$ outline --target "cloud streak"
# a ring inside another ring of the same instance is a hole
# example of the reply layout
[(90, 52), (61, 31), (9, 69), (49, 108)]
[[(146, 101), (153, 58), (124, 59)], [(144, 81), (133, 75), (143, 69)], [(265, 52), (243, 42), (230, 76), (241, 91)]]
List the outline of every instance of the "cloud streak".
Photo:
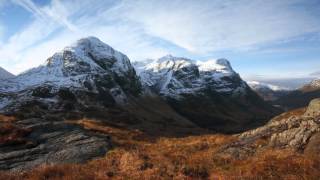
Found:
[(303, 1), (294, 0), (272, 1), (264, 1), (260, 0), (252, 1), (245, 0), (237, 1), (220, 1), (204, 0), (199, 3), (190, 0), (178, 1), (158, 1), (154, 0), (144, 1), (133, 1), (127, 0), (118, 8), (122, 13), (123, 18), (126, 18), (141, 24), (148, 33), (170, 41), (190, 51), (198, 53), (202, 53), (228, 49), (242, 49), (275, 41), (286, 40), (293, 37), (307, 33), (315, 32), (319, 32), (320, 28), (318, 17), (310, 12), (306, 12), (293, 7), (298, 5)]
[(51, 8), (45, 8), (43, 9), (38, 7), (33, 1), (29, 0), (12, 0), (13, 2), (14, 3), (22, 7), (28, 11), (33, 14), (37, 17), (42, 19), (45, 21), (54, 21), (60, 24), (65, 26), (67, 28), (72, 31), (77, 31), (77, 28), (66, 18), (68, 18), (65, 12), (66, 12), (64, 8), (64, 7), (59, 0), (52, 1), (52, 3)]
[[(152, 57), (158, 57), (167, 53), (182, 54), (188, 53), (197, 56), (210, 56), (220, 51), (259, 51), (261, 47), (271, 44), (291, 41), (295, 37), (311, 33), (320, 33), (319, 15), (317, 6), (312, 7), (312, 0), (305, 4), (303, 0), (284, 0), (280, 1), (244, 0), (235, 1), (223, 0), (204, 0), (200, 1), (186, 0), (139, 0), (135, 1), (127, 0), (116, 1), (112, 0), (90, 0), (84, 1), (70, 0), (66, 1), (52, 0), (49, 4), (39, 7), (31, 0), (11, 0), (16, 4), (34, 15), (33, 21), (9, 38), (8, 42), (1, 42), (1, 23), (0, 27), (0, 63), (14, 73), (18, 73), (26, 69), (39, 64), (55, 52), (79, 38), (86, 36), (96, 36), (113, 47), (127, 54), (131, 59), (136, 60)], [(1, 43), (6, 45), (1, 47)]]

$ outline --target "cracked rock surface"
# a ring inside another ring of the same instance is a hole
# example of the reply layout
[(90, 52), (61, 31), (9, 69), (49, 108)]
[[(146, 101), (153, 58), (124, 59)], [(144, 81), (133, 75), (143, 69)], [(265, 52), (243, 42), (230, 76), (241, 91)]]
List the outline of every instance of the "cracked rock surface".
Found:
[(72, 163), (77, 163), (84, 162), (91, 159), (102, 156), (109, 150), (111, 144), (109, 136), (97, 134), (87, 131), (76, 125), (64, 123), (63, 121), (59, 122), (43, 122), (43, 120), (34, 118), (34, 119), (19, 120), (16, 124), (25, 128), (31, 129), (31, 131), (28, 135), (24, 137), (24, 143), (10, 144), (5, 144), (0, 146), (0, 169), (5, 170), (9, 169), (16, 170), (24, 170), (43, 164)]
[(221, 153), (228, 154), (236, 157), (241, 159), (253, 154), (261, 149), (270, 147), (273, 148), (290, 148), (302, 153), (304, 152), (313, 155), (317, 155), (320, 149), (320, 143), (319, 139), (320, 135), (320, 99), (313, 99), (310, 103), (304, 112), (300, 114), (290, 115), (290, 112), (285, 113), (277, 117), (273, 118), (270, 122), (263, 126), (259, 128), (242, 133), (238, 135), (238, 141), (232, 143), (225, 146), (221, 149)]

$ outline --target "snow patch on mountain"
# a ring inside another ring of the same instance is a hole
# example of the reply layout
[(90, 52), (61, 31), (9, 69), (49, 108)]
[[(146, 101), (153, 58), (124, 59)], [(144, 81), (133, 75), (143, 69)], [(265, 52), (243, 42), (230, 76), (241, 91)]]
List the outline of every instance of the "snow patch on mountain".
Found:
[(255, 81), (247, 81), (247, 83), (251, 88), (255, 90), (264, 89), (269, 89), (273, 91), (287, 91), (291, 89), (288, 88), (279, 86), (266, 83)]
[(19, 91), (34, 86), (40, 85), (44, 83), (49, 83), (59, 87), (64, 86), (80, 87), (84, 86), (79, 82), (90, 74), (105, 73), (110, 70), (116, 73), (120, 76), (125, 76), (127, 71), (129, 71), (131, 65), (127, 56), (113, 49), (113, 48), (94, 37), (89, 37), (87, 38), (81, 39), (72, 45), (63, 49), (62, 51), (55, 53), (52, 57), (48, 58), (44, 64), (39, 66), (40, 67), (33, 68), (17, 76), (16, 78), (10, 79), (1, 83), (0, 91), (10, 92)]
[[(89, 92), (97, 96), (101, 97), (101, 103), (110, 103), (125, 104), (129, 94), (135, 96), (141, 94), (141, 85), (133, 67), (130, 62), (127, 56), (115, 50), (95, 37), (89, 37), (79, 40), (73, 44), (56, 53), (45, 61), (45, 63), (35, 68), (29, 70), (13, 78), (2, 81), (0, 81), (0, 100), (1, 102), (0, 109), (8, 105), (7, 101), (15, 102), (15, 96), (21, 96), (21, 101), (34, 98), (39, 98), (36, 94), (43, 89), (45, 90), (44, 96), (50, 96), (44, 98), (40, 97), (41, 101), (45, 101), (51, 98), (57, 98), (61, 90), (66, 89), (72, 93), (83, 92), (85, 97), (85, 92)], [(79, 102), (83, 101), (79, 98)], [(53, 94), (52, 97), (48, 94)]]
[(189, 94), (196, 93), (207, 88), (211, 89), (217, 92), (226, 93), (242, 93), (246, 87), (246, 83), (242, 81), (237, 73), (232, 68), (228, 60), (222, 59), (203, 61), (196, 61), (181, 57), (175, 57), (171, 55), (168, 55), (161, 58), (153, 60), (142, 61), (133, 63), (140, 78), (145, 85), (166, 96), (178, 97), (182, 94)]
[(228, 60), (224, 59), (218, 59), (216, 60), (199, 61), (198, 60), (196, 64), (198, 65), (200, 71), (214, 71), (222, 73), (227, 73), (225, 74), (231, 73), (233, 72), (232, 68)]
[(317, 80), (313, 80), (310, 84), (311, 87), (316, 88), (320, 88), (320, 79), (315, 79)]

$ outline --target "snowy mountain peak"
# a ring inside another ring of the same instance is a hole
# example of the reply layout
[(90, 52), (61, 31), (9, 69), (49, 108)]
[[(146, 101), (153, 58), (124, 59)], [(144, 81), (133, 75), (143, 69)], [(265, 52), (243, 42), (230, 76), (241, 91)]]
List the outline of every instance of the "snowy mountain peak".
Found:
[(172, 54), (168, 54), (158, 59), (159, 61), (164, 60), (162, 61), (173, 60), (177, 58), (171, 55)]
[(118, 92), (125, 91), (139, 92), (139, 83), (134, 68), (131, 66), (130, 61), (127, 56), (113, 49), (113, 48), (94, 37), (89, 37), (87, 38), (81, 39), (69, 46), (64, 48), (62, 51), (55, 53), (52, 57), (48, 58), (44, 65), (26, 71), (9, 82), (4, 82), (2, 87), (0, 87), (0, 91), (19, 91), (37, 86), (41, 86), (44, 84), (49, 84), (55, 88), (66, 87), (95, 89), (98, 84), (100, 87), (101, 81), (109, 81), (104, 84), (109, 86), (108, 88), (104, 87), (104, 91), (109, 88), (118, 89)]
[(229, 61), (225, 59), (218, 59), (214, 60), (200, 61), (197, 62), (200, 71), (214, 71), (228, 73), (233, 73), (233, 70)]
[(175, 57), (171, 55), (167, 55), (165, 56), (160, 58), (151, 62), (152, 63), (146, 64), (145, 69), (151, 70), (155, 72), (166, 71), (171, 70), (175, 70), (175, 71), (184, 67), (191, 66), (189, 65), (194, 65), (192, 61), (192, 60), (186, 58), (180, 57)]
[(182, 57), (176, 57), (169, 54), (169, 55), (164, 56), (156, 60), (157, 63), (169, 62), (169, 61), (178, 63), (181, 62), (190, 62), (191, 64), (192, 60)]
[(167, 55), (154, 61), (147, 60), (151, 63), (136, 63), (135, 67), (143, 83), (148, 86), (164, 95), (178, 97), (179, 94), (192, 93), (208, 88), (209, 86), (216, 91), (220, 92), (229, 93), (242, 91), (246, 86), (244, 82), (243, 83), (236, 72), (234, 72), (228, 60), (222, 59), (203, 61), (196, 61), (181, 57), (175, 57), (171, 55)]
[(66, 47), (61, 51), (56, 53), (51, 57), (47, 59), (44, 65), (37, 67), (25, 72), (20, 76), (28, 76), (37, 72), (43, 74), (42, 79), (46, 81), (51, 79), (54, 77), (61, 77), (76, 76), (80, 75), (89, 74), (93, 72), (112, 71), (119, 73), (120, 75), (124, 75), (127, 71), (131, 71), (133, 69), (127, 56), (113, 49), (113, 48), (94, 37), (89, 37), (78, 40), (76, 43)]
[[(104, 69), (112, 67), (115, 71), (122, 72), (129, 70), (130, 66), (130, 62), (127, 56), (115, 50), (110, 46), (104, 43), (95, 37), (84, 38), (79, 40), (75, 43), (68, 47), (64, 48), (62, 52), (58, 53), (58, 55), (63, 55), (65, 65), (72, 65), (75, 59), (83, 63), (87, 63), (94, 69), (100, 68)], [(68, 56), (73, 56), (78, 58), (72, 58), (68, 58)]]
[(231, 68), (231, 64), (230, 63), (227, 59), (221, 58), (214, 61), (216, 61), (216, 65), (217, 64)]

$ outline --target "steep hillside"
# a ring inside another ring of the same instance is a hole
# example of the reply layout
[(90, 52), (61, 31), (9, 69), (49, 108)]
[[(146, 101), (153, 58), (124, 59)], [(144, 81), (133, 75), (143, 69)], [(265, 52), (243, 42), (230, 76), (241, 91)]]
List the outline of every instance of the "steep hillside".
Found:
[(141, 62), (134, 64), (145, 87), (148, 87), (161, 96), (179, 113), (201, 127), (209, 128), (214, 130), (227, 132), (242, 131), (264, 123), (270, 117), (279, 111), (261, 99), (240, 77), (232, 68), (229, 62), (225, 59), (212, 60), (197, 62), (186, 58), (174, 57), (169, 55), (156, 60), (149, 60), (146, 62)]
[(113, 142), (116, 146), (105, 157), (81, 164), (66, 164), (41, 166), (30, 171), (19, 173), (0, 172), (0, 179), (89, 179), (93, 178), (100, 179), (221, 179), (225, 180), (232, 179), (290, 179), (294, 180), (307, 179), (316, 179), (320, 176), (319, 141), (320, 125), (319, 118), (320, 99), (311, 102), (308, 108), (299, 109), (282, 114), (274, 118), (267, 124), (259, 128), (235, 135), (207, 134), (203, 133), (197, 135), (177, 138), (169, 137), (154, 137), (139, 131), (114, 127), (91, 120), (84, 120), (76, 122), (88, 130), (92, 130), (111, 135)]
[[(89, 37), (78, 41), (74, 44), (53, 55), (42, 65), (32, 69), (14, 78), (8, 79), (0, 82), (0, 111), (2, 115), (0, 119), (0, 125), (6, 127), (12, 127), (13, 132), (7, 131), (3, 132), (4, 137), (0, 142), (0, 169), (26, 169), (49, 162), (53, 164), (58, 163), (83, 162), (104, 155), (110, 148), (112, 144), (109, 135), (85, 129), (75, 122), (86, 118), (90, 118), (103, 124), (107, 124), (116, 127), (126, 127), (152, 134), (161, 134), (172, 128), (174, 134), (183, 134), (191, 128), (194, 130), (198, 127), (178, 114), (160, 98), (155, 95), (149, 94), (143, 91), (142, 86), (127, 56), (117, 51), (94, 37)], [(10, 117), (10, 122), (5, 121)]]
[(206, 134), (215, 131), (231, 133), (253, 128), (264, 123), (277, 111), (271, 106), (265, 102), (255, 93), (249, 87), (232, 68), (229, 62), (224, 59), (212, 60), (204, 62), (197, 62), (184, 58), (168, 56), (155, 60), (151, 60), (137, 68), (139, 77), (127, 56), (115, 50), (95, 37), (91, 37), (82, 39), (58, 52), (51, 57), (42, 65), (17, 76), (0, 82), (0, 125), (4, 128), (0, 142), (0, 169), (26, 170), (43, 164), (80, 163), (103, 156), (113, 147), (124, 142), (113, 143), (113, 139), (120, 135), (114, 132), (130, 132), (136, 136), (131, 138), (135, 142), (145, 138), (150, 142), (154, 142), (160, 137), (164, 138)]

